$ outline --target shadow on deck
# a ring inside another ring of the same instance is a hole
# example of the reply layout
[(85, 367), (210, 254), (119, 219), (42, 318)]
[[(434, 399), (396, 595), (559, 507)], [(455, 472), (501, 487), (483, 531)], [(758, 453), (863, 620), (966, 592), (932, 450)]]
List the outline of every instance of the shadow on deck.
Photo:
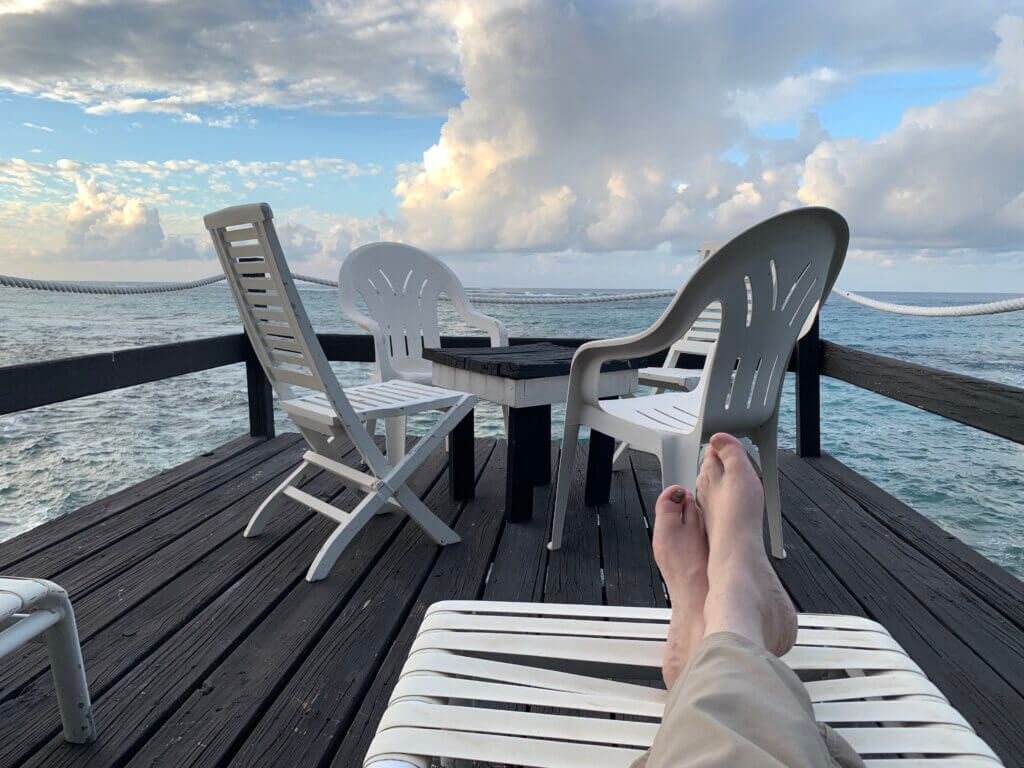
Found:
[[(478, 438), (476, 499), (451, 502), (443, 452), (436, 452), (415, 474), (410, 484), (464, 540), (440, 551), (401, 516), (381, 515), (362, 532), (325, 581), (309, 585), (302, 576), (332, 526), (293, 505), (256, 540), (239, 535), (252, 510), (300, 457), (298, 435), (289, 434), (267, 441), (246, 437), (0, 545), (0, 573), (51, 578), (69, 589), (77, 613), (100, 739), (89, 747), (70, 746), (61, 739), (59, 717), (42, 647), (31, 645), (0, 661), (0, 766), (328, 766), (358, 767), (425, 608), (446, 597), (665, 606), (665, 594), (650, 553), (648, 524), (660, 486), (657, 463), (648, 455), (632, 453), (630, 469), (614, 475), (611, 502), (598, 510), (582, 507), (582, 456), (575, 479), (563, 550), (547, 553), (548, 516), (538, 512), (530, 523), (506, 525), (503, 518), (504, 444)], [(786, 452), (780, 457), (788, 558), (777, 569), (800, 610), (864, 615), (882, 622), (1009, 766), (1024, 766), (1024, 584), (829, 456), (804, 460)], [(306, 484), (307, 491), (351, 509), (351, 493), (323, 474)], [(541, 488), (534, 509), (547, 510), (550, 488)]]

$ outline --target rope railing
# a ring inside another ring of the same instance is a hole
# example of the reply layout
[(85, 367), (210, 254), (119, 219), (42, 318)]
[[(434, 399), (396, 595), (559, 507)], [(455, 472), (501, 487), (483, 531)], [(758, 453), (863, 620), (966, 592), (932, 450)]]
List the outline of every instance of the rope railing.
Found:
[[(0, 275), (0, 286), (33, 290), (85, 294), (116, 295), (144, 295), (189, 290), (214, 284), (225, 279), (222, 274), (187, 282), (128, 285), (116, 283), (40, 280)], [(927, 306), (899, 304), (872, 299), (853, 292), (834, 290), (834, 293), (848, 300), (876, 310), (897, 314), (927, 317), (953, 317), (987, 315), (1024, 310), (1024, 296), (992, 302), (950, 306)], [(469, 290), (469, 297), (474, 303), (496, 305), (537, 305), (586, 304), (645, 300), (673, 297), (677, 290), (657, 290), (629, 293), (588, 295), (534, 296), (498, 296)], [(293, 273), (295, 279), (309, 283), (336, 288), (338, 283), (332, 280)]]

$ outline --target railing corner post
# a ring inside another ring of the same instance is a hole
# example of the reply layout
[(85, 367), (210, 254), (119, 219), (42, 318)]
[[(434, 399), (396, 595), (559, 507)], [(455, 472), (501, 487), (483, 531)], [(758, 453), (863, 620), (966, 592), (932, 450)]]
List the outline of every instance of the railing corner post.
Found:
[(271, 440), (275, 435), (272, 387), (251, 345), (246, 339), (246, 354), (245, 358), (250, 429), (250, 435), (254, 437), (264, 437)]
[(796, 454), (803, 457), (818, 457), (821, 452), (820, 429), (820, 393), (821, 347), (819, 333), (819, 320), (816, 316), (813, 324), (806, 335), (798, 340), (795, 351), (796, 359), (795, 369), (796, 373), (795, 409), (796, 417)]

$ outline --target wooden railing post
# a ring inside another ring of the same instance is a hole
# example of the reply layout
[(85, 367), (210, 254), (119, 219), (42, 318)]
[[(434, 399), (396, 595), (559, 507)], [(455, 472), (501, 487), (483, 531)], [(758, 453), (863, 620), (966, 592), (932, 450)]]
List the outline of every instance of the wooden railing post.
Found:
[(254, 437), (265, 437), (269, 439), (275, 436), (272, 387), (254, 351), (249, 345), (246, 357), (246, 371), (250, 429), (250, 435)]
[(816, 317), (812, 327), (802, 339), (798, 340), (795, 351), (796, 389), (796, 452), (798, 456), (811, 457), (820, 456), (820, 358), (819, 319)]

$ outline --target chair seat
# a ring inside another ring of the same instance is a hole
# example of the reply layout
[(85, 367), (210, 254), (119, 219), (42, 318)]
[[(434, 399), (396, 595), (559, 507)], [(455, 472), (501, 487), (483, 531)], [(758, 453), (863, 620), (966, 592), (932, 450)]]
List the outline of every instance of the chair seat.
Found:
[[(505, 764), (622, 768), (651, 746), (665, 705), (665, 689), (629, 682), (647, 676), (658, 680), (670, 616), (668, 609), (447, 600), (429, 608), (363, 764), (404, 756), (441, 757)], [(804, 683), (819, 721), (831, 724), (866, 760), (867, 766), (1000, 766), (997, 757), (880, 624), (855, 616), (800, 614), (797, 644), (783, 659)], [(559, 714), (509, 710), (509, 706), (558, 709)]]
[(701, 404), (701, 390), (697, 389), (693, 391), (660, 393), (660, 394), (600, 401), (600, 409), (605, 413), (618, 419), (641, 427), (659, 434), (687, 434), (692, 433), (697, 422)]
[(63, 594), (63, 590), (53, 583), (40, 579), (5, 577), (0, 577), (0, 623), (17, 613), (24, 613), (34, 608), (48, 596), (54, 593)]
[[(464, 393), (423, 384), (396, 379), (390, 381), (345, 388), (344, 392), (356, 413), (362, 419), (371, 419), (413, 414), (433, 410), (449, 408), (465, 397)], [(305, 417), (329, 426), (340, 427), (342, 422), (324, 394), (311, 393), (301, 397), (281, 401), (281, 405), (288, 413)]]
[(645, 367), (638, 370), (638, 384), (665, 389), (670, 389), (687, 392), (696, 389), (704, 372), (700, 369), (688, 369), (657, 367)]

